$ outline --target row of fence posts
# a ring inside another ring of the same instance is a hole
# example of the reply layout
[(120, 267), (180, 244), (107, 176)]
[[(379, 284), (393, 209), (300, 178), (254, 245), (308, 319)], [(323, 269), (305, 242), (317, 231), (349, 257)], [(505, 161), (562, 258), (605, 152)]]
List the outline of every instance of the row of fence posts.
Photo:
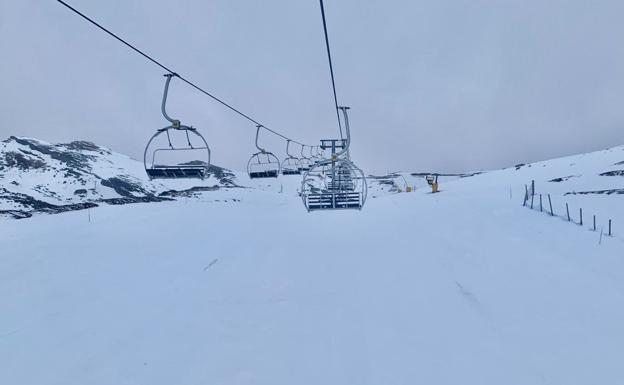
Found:
[[(523, 205), (526, 207), (529, 201), (530, 196), (530, 209), (533, 210), (534, 208), (535, 186), (535, 182), (536, 181), (532, 180), (531, 185), (530, 192), (529, 187), (525, 184), (525, 195)], [(549, 212), (550, 216), (555, 216), (552, 204), (551, 194), (547, 194), (549, 207)], [(573, 222), (571, 217), (568, 203), (566, 201), (566, 216), (568, 222)], [(583, 227), (583, 209), (579, 207), (579, 220), (578, 224)], [(540, 213), (544, 211), (542, 196), (542, 194), (537, 194), (539, 197), (539, 205)], [(612, 219), (608, 219), (608, 236), (612, 236)], [(593, 215), (593, 231), (597, 231), (596, 222), (596, 215)]]

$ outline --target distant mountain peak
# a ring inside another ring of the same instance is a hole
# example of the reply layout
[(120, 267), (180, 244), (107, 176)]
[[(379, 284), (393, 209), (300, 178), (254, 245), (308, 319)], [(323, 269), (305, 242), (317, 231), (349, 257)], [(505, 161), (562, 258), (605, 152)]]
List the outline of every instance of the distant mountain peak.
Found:
[(145, 174), (143, 164), (126, 156), (88, 141), (74, 141), (67, 143), (53, 144), (30, 137), (12, 136), (0, 143), (0, 214), (8, 215), (17, 218), (27, 217), (36, 212), (52, 213), (91, 207), (100, 204), (117, 204), (169, 200), (177, 195), (193, 190), (198, 191), (204, 188), (215, 189), (233, 187), (238, 187), (237, 177), (232, 171), (210, 164), (207, 178), (203, 180), (169, 181), (165, 184), (158, 181), (150, 181)]

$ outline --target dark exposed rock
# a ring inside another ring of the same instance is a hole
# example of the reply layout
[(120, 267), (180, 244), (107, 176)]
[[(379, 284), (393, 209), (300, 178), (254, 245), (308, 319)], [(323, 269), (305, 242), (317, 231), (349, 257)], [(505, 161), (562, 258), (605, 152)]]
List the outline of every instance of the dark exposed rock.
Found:
[(0, 165), (5, 167), (10, 168), (14, 167), (22, 170), (35, 169), (40, 169), (46, 166), (45, 162), (43, 160), (32, 157), (28, 157), (23, 154), (19, 152), (12, 151), (4, 153), (4, 159), (0, 161)]
[(9, 211), (16, 211), (30, 213), (34, 211), (48, 213), (58, 213), (83, 209), (97, 207), (97, 204), (89, 202), (64, 205), (57, 205), (42, 201), (25, 194), (10, 192), (6, 189), (0, 188), (0, 199), (11, 201), (24, 207), (30, 208), (30, 210), (6, 210)]
[(23, 219), (32, 217), (32, 214), (28, 212), (20, 210), (0, 210), (0, 217), (5, 216), (7, 216), (13, 219)]
[(612, 171), (606, 172), (600, 174), (600, 176), (624, 176), (624, 170), (616, 170)]
[(87, 151), (96, 152), (102, 154), (112, 154), (109, 150), (104, 149), (91, 142), (85, 141), (74, 141), (72, 142), (58, 145), (69, 149), (67, 150), (80, 151)]
[(64, 172), (63, 173), (63, 177), (66, 178), (70, 178), (72, 177), (77, 179), (80, 181), (84, 182), (83, 174), (73, 169), (69, 168), (63, 168), (58, 171)]
[(153, 195), (151, 192), (147, 191), (138, 183), (134, 183), (125, 178), (121, 177), (112, 177), (114, 178), (105, 179), (101, 181), (101, 185), (114, 189), (116, 193), (124, 197), (135, 197), (134, 193), (137, 193), (141, 195)]
[(577, 195), (600, 194), (604, 194), (608, 195), (615, 194), (624, 194), (624, 189), (609, 189), (605, 190), (586, 191), (578, 192), (569, 192), (564, 195)]
[(214, 186), (198, 187), (194, 187), (190, 189), (180, 191), (174, 190), (170, 190), (163, 192), (158, 195), (161, 197), (169, 197), (186, 196), (190, 196), (194, 193), (200, 192), (215, 191), (220, 189), (220, 186), (216, 185)]
[(152, 196), (136, 197), (112, 198), (102, 199), (97, 201), (111, 205), (121, 205), (137, 203), (148, 203), (155, 202), (172, 201), (173, 199), (158, 197), (151, 195)]
[(572, 178), (579, 177), (576, 175), (568, 175), (570, 176), (561, 177), (552, 179), (547, 182), (551, 182), (558, 183), (561, 182), (566, 181)]
[(87, 190), (85, 189), (78, 189), (76, 190), (75, 190), (73, 194), (75, 195), (82, 196), (86, 196), (87, 194)]
[(12, 202), (24, 207), (30, 208), (34, 210), (40, 211), (44, 211), (54, 209), (56, 206), (47, 202), (42, 201), (34, 198), (28, 195), (20, 193), (11, 192), (3, 188), (0, 188), (0, 199)]
[(89, 161), (94, 161), (98, 159), (95, 156), (82, 154), (82, 153), (70, 151), (59, 151), (55, 146), (43, 144), (37, 141), (28, 139), (11, 136), (10, 139), (21, 145), (29, 147), (31, 150), (48, 155), (52, 158), (60, 162), (65, 164), (67, 168), (81, 170), (90, 170)]
[(180, 165), (206, 166), (207, 169), (206, 174), (206, 178), (213, 176), (218, 179), (220, 183), (224, 185), (234, 187), (238, 185), (234, 182), (235, 178), (235, 175), (227, 169), (218, 166), (212, 165), (208, 165), (204, 162), (195, 160), (196, 161), (185, 162)]

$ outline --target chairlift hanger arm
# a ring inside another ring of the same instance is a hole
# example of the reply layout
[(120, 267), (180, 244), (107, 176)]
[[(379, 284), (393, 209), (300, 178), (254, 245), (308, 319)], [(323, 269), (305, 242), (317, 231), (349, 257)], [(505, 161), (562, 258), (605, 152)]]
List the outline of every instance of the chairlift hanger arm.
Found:
[(335, 154), (338, 157), (344, 154), (348, 154), (350, 143), (350, 129), (348, 115), (347, 111), (351, 108), (350, 107), (344, 106), (340, 106), (338, 107), (343, 113), (345, 124), (344, 123), (345, 128), (346, 138), (346, 144), (342, 150)]
[(166, 79), (163, 96), (162, 100), (161, 109), (163, 115), (166, 120), (172, 123), (172, 127), (177, 129), (181, 126), (180, 120), (172, 118), (167, 114), (166, 109), (166, 105), (171, 78), (178, 75), (174, 73), (169, 73), (164, 75)]
[(258, 143), (259, 131), (260, 133), (260, 128), (264, 128), (262, 125), (258, 124), (257, 126), (257, 130), (255, 140), (255, 145), (258, 150), (263, 154), (267, 152), (264, 148), (260, 147)]

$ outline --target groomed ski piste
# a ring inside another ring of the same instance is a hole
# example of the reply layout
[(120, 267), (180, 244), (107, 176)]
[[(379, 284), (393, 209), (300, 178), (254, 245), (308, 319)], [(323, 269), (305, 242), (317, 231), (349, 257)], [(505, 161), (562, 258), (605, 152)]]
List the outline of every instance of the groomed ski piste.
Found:
[[(246, 188), (218, 189), (164, 202), (110, 205), (52, 215), (38, 213), (27, 219), (0, 218), (0, 384), (179, 384), (284, 384), (620, 384), (624, 378), (624, 176), (616, 171), (624, 169), (624, 146), (608, 150), (525, 165), (453, 180), (441, 178), (440, 193), (432, 194), (422, 179), (413, 193), (382, 193), (373, 189), (364, 209), (306, 213), (297, 194), (300, 178), (281, 177), (273, 182), (240, 181)], [(536, 194), (544, 194), (543, 209), (523, 207), (525, 187), (535, 180)], [(583, 226), (566, 219), (565, 202), (577, 223), (581, 206), (585, 216)], [(551, 194), (555, 216), (550, 215), (546, 194)], [(613, 236), (607, 236), (607, 219), (613, 222)], [(597, 230), (593, 231), (593, 215), (597, 215)]]

